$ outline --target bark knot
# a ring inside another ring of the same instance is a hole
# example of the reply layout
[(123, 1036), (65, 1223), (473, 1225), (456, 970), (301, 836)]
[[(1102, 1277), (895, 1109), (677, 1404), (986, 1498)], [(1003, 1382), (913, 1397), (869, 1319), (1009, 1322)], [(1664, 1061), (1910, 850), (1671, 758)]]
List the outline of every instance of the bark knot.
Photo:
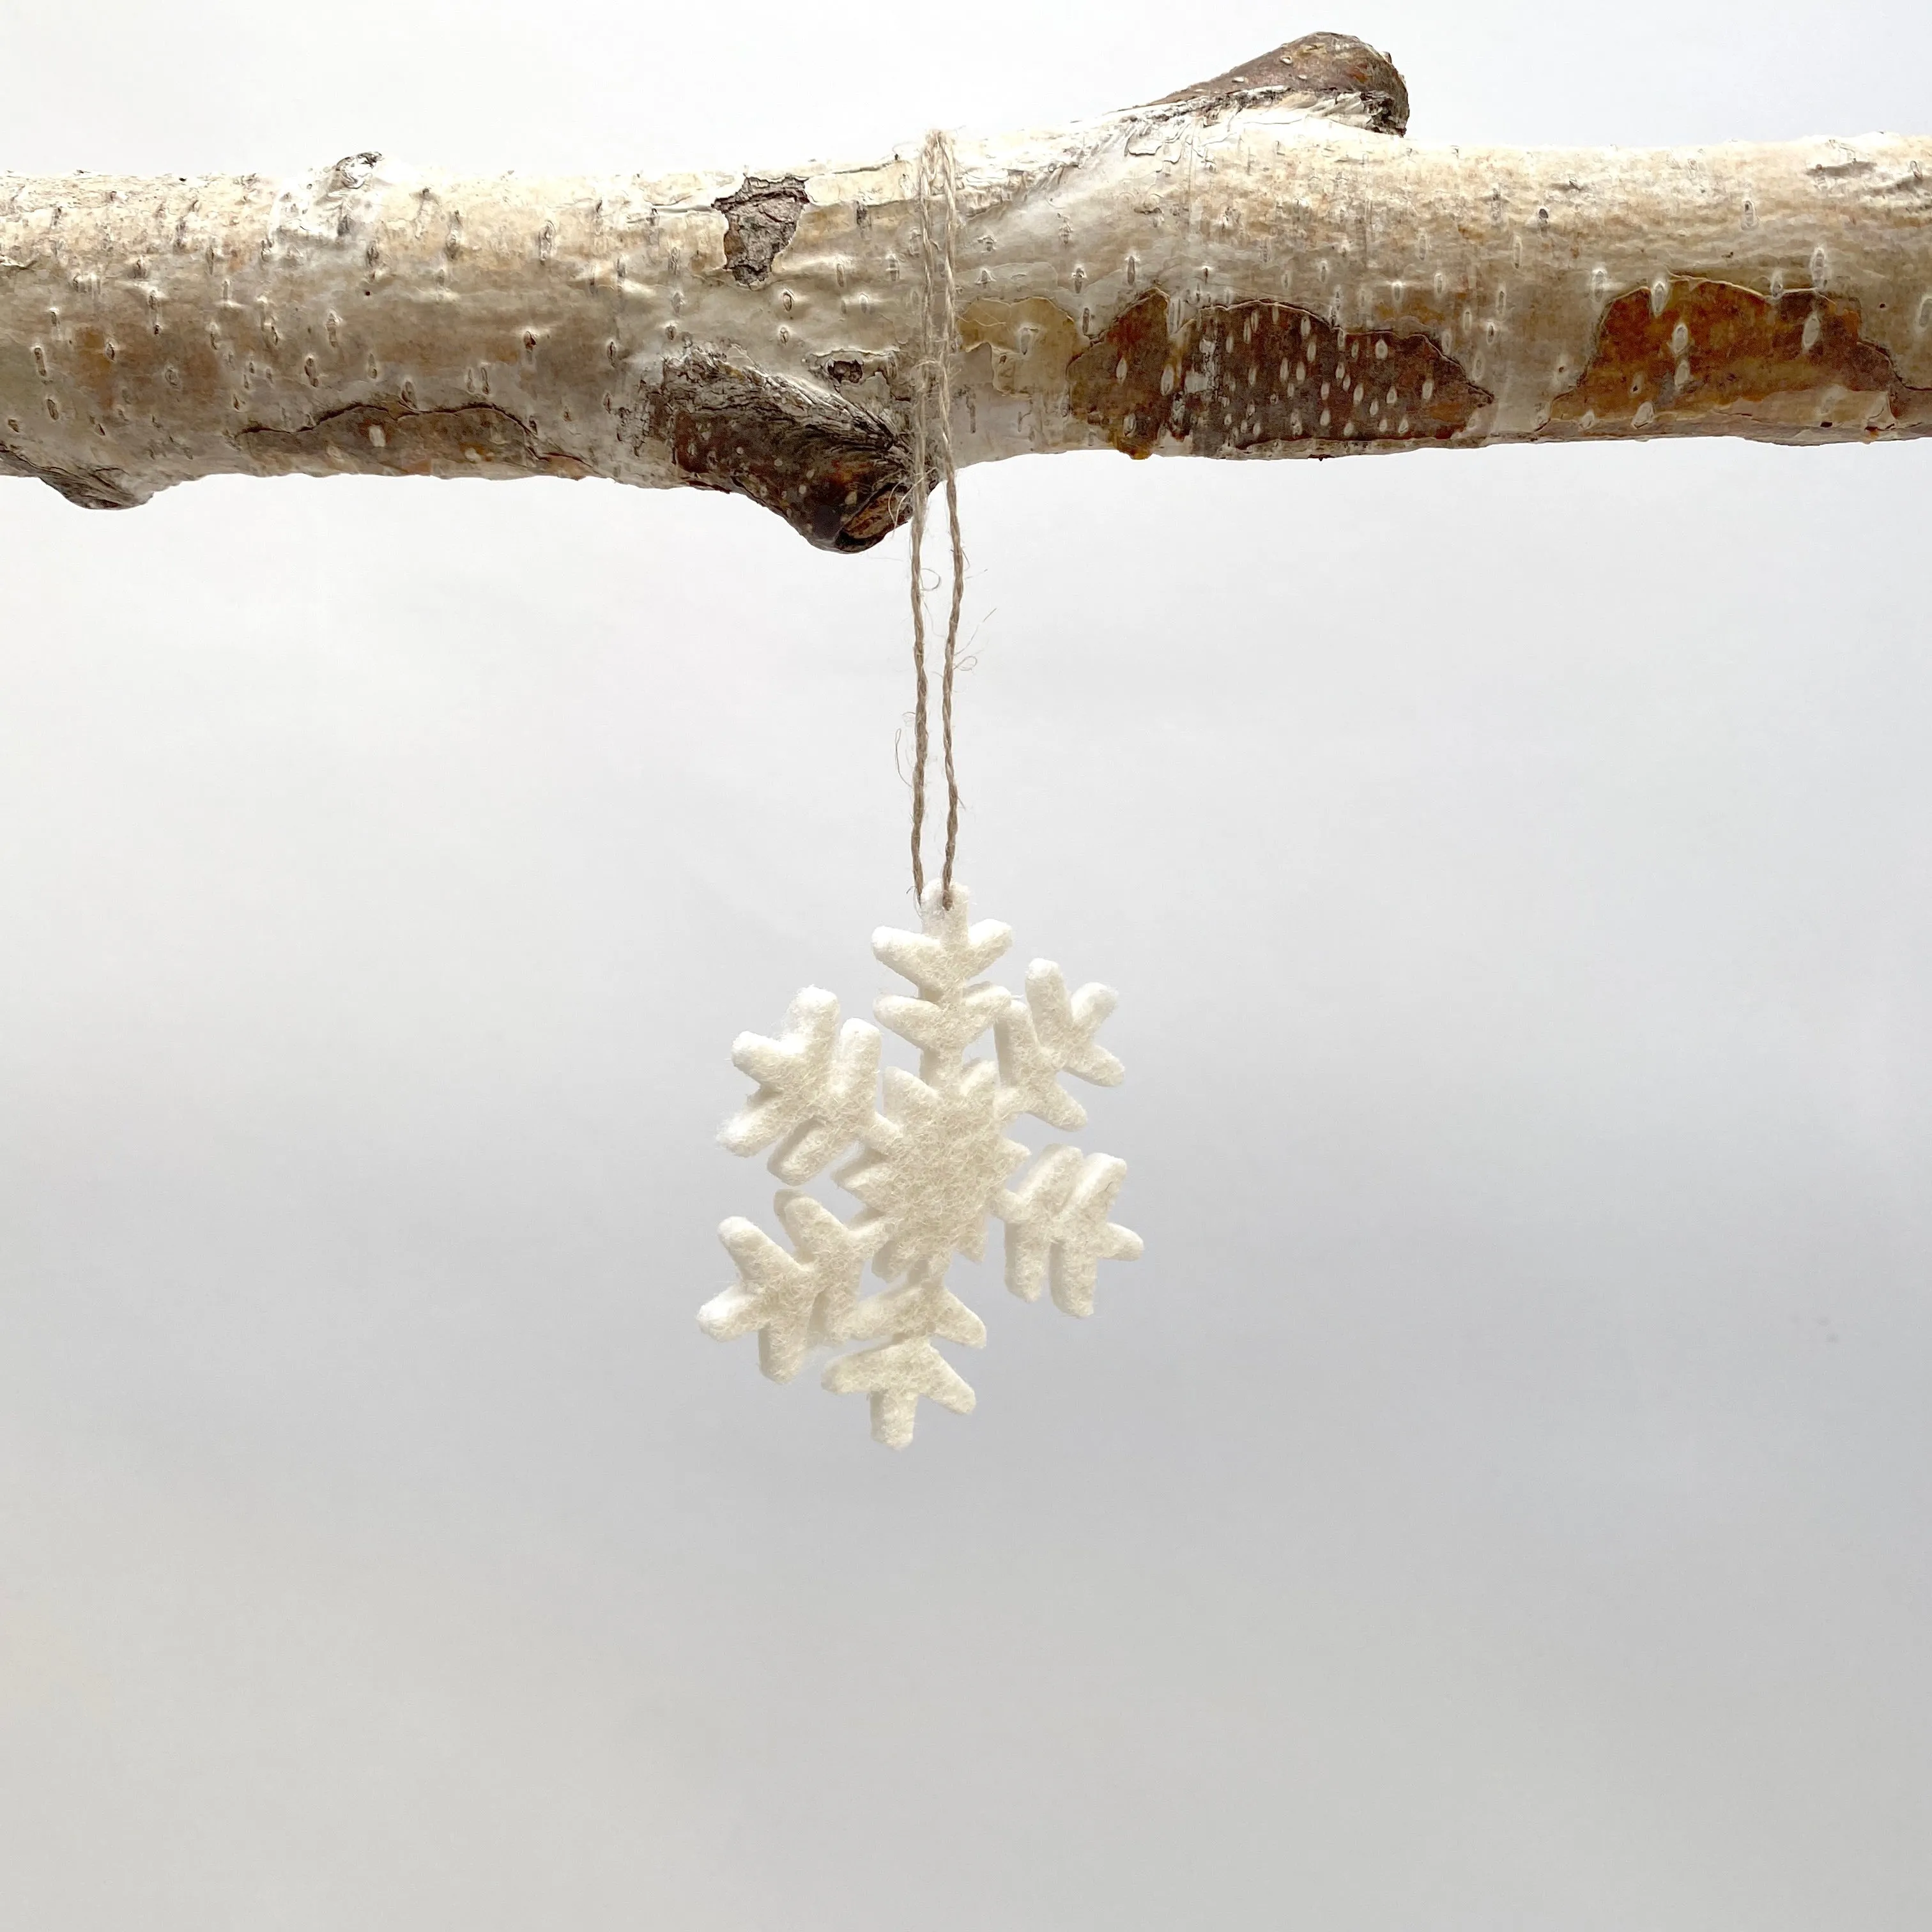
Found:
[(364, 151), (339, 159), (328, 171), (324, 193), (334, 194), (362, 190), (369, 184), (382, 158), (378, 151)]
[(740, 366), (717, 350), (703, 347), (666, 362), (659, 383), (644, 391), (640, 435), (668, 446), (673, 462), (692, 486), (743, 495), (777, 513), (816, 547), (845, 553), (866, 550), (886, 535), (906, 514), (909, 464), (904, 445), (889, 422), (835, 391)]
[(1407, 87), (1391, 58), (1352, 36), (1320, 31), (1300, 37), (1206, 80), (1191, 84), (1149, 105), (1197, 107), (1246, 101), (1305, 106), (1328, 118), (1396, 136), (1405, 135), (1410, 114)]

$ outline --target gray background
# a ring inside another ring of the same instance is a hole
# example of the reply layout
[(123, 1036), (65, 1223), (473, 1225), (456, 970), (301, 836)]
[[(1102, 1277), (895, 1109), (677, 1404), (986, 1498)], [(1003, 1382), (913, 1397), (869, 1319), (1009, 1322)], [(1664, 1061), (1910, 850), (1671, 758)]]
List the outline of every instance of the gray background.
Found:
[[(1917, 1929), (1932, 1919), (1931, 706), (1924, 446), (1816, 452), (1663, 445), (1258, 467), (1065, 458), (970, 473), (964, 874), (1031, 953), (1118, 985), (1127, 1086), (1098, 1100), (1090, 1140), (1131, 1163), (1120, 1214), (1149, 1243), (1083, 1324), (962, 1273), (992, 1329), (970, 1422), (928, 1412), (903, 1456), (871, 1446), (860, 1402), (769, 1385), (692, 1319), (728, 1274), (715, 1223), (768, 1205), (769, 1180), (710, 1140), (742, 1090), (725, 1049), (814, 980), (859, 1006), (886, 983), (866, 937), (902, 920), (903, 539), (854, 561), (824, 557), (746, 504), (584, 484), (202, 483), (115, 517), (0, 485), (0, 1922), (26, 1929), (1157, 1928)], [(8, 166), (296, 170), (358, 148), (480, 169), (778, 162), (875, 151), (931, 122), (1018, 127), (1153, 96), (1312, 25), (1347, 26), (1395, 51), (1424, 140), (1662, 142), (1932, 127), (1932, 19), (1923, 7), (1372, 5), (1331, 22), (1250, 4), (992, 12), (433, 4), (27, 7), (0, 17)]]

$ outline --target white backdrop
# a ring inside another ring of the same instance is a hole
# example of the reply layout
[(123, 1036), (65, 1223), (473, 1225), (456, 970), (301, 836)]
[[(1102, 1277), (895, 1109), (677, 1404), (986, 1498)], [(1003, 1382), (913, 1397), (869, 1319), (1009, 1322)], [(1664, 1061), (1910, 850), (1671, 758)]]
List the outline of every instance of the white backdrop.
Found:
[[(678, 1932), (1218, 1927), (1912, 1932), (1932, 1922), (1932, 652), (1924, 559), (1932, 446), (1809, 452), (1664, 444), (1270, 466), (1062, 458), (970, 472), (963, 878), (1034, 952), (1118, 986), (1127, 1085), (1096, 1100), (1092, 1141), (1130, 1161), (1120, 1215), (1148, 1240), (1083, 1324), (966, 1276), (992, 1330), (970, 1421), (928, 1412), (902, 1456), (868, 1443), (862, 1402), (766, 1383), (692, 1320), (729, 1271), (713, 1230), (770, 1187), (710, 1138), (742, 1090), (726, 1048), (814, 980), (858, 1008), (887, 984), (866, 936), (904, 920), (903, 536), (859, 560), (824, 556), (745, 502), (563, 483), (206, 482), (126, 514), (84, 514), (25, 482), (0, 498), (0, 1923), (46, 1932), (678, 1928)], [(1376, 4), (1328, 22), (1248, 4), (979, 14), (342, 1), (326, 10), (4, 6), (6, 167), (296, 170), (358, 148), (485, 170), (776, 162), (876, 151), (930, 123), (1021, 126), (1152, 97), (1312, 26), (1344, 26), (1394, 51), (1424, 140), (1676, 142), (1932, 128), (1932, 20), (1923, 8), (1655, 3), (1553, 21), (1541, 6)]]

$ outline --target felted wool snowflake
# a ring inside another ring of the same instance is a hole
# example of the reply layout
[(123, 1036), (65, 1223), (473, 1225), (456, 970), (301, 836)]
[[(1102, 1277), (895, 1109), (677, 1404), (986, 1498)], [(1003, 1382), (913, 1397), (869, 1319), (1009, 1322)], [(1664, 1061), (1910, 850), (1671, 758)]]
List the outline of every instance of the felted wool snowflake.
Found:
[[(982, 1257), (989, 1217), (1004, 1222), (1006, 1286), (1030, 1302), (1047, 1286), (1057, 1306), (1075, 1316), (1092, 1312), (1098, 1263), (1139, 1256), (1141, 1238), (1108, 1220), (1126, 1172), (1121, 1160), (1052, 1144), (1012, 1186), (1030, 1151), (1006, 1131), (1024, 1113), (1066, 1132), (1085, 1125), (1084, 1108), (1059, 1082), (1062, 1072), (1099, 1085), (1118, 1084), (1124, 1070), (1095, 1038), (1118, 996), (1092, 983), (1070, 994), (1058, 965), (1036, 960), (1028, 968), (1024, 999), (980, 977), (1010, 946), (1011, 928), (994, 920), (970, 923), (967, 890), (955, 882), (950, 909), (936, 884), (923, 894), (920, 934), (880, 928), (871, 942), (878, 959), (913, 984), (916, 996), (884, 995), (875, 1004), (879, 1023), (919, 1049), (919, 1074), (886, 1066), (880, 1112), (881, 1033), (862, 1020), (840, 1023), (837, 999), (812, 987), (794, 1000), (780, 1037), (740, 1034), (730, 1057), (758, 1088), (719, 1136), (730, 1150), (746, 1156), (770, 1147), (770, 1170), (787, 1185), (774, 1203), (790, 1250), (740, 1216), (720, 1226), (739, 1279), (700, 1310), (700, 1325), (721, 1341), (756, 1332), (764, 1373), (789, 1381), (814, 1348), (866, 1343), (825, 1368), (823, 1387), (869, 1396), (874, 1438), (894, 1448), (910, 1442), (921, 1397), (963, 1414), (974, 1407), (974, 1392), (934, 1345), (983, 1346), (985, 1325), (946, 1286), (952, 1256)], [(834, 1178), (861, 1205), (848, 1221), (800, 1189), (856, 1145)], [(991, 1028), (998, 1059), (966, 1056)], [(868, 1263), (886, 1288), (860, 1292)]]

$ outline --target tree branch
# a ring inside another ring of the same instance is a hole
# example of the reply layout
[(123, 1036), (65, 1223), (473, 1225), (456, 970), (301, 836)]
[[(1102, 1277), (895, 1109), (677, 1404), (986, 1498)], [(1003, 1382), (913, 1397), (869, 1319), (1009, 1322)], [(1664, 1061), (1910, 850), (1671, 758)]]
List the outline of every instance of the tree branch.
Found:
[[(1356, 40), (1318, 34), (1146, 106), (1050, 132), (962, 142), (955, 440), (962, 464), (1072, 448), (1268, 458), (1526, 442), (1723, 434), (1800, 445), (1920, 435), (1932, 427), (1932, 140), (1886, 136), (1670, 151), (1426, 148), (1406, 142), (1407, 92), (1392, 64)], [(587, 476), (733, 491), (765, 504), (824, 548), (864, 549), (904, 518), (911, 482), (905, 416), (916, 326), (912, 148), (879, 164), (782, 172), (552, 180), (386, 174), (370, 154), (299, 179), (0, 176), (0, 472), (41, 479), (88, 507), (130, 506), (171, 484), (218, 472)]]

